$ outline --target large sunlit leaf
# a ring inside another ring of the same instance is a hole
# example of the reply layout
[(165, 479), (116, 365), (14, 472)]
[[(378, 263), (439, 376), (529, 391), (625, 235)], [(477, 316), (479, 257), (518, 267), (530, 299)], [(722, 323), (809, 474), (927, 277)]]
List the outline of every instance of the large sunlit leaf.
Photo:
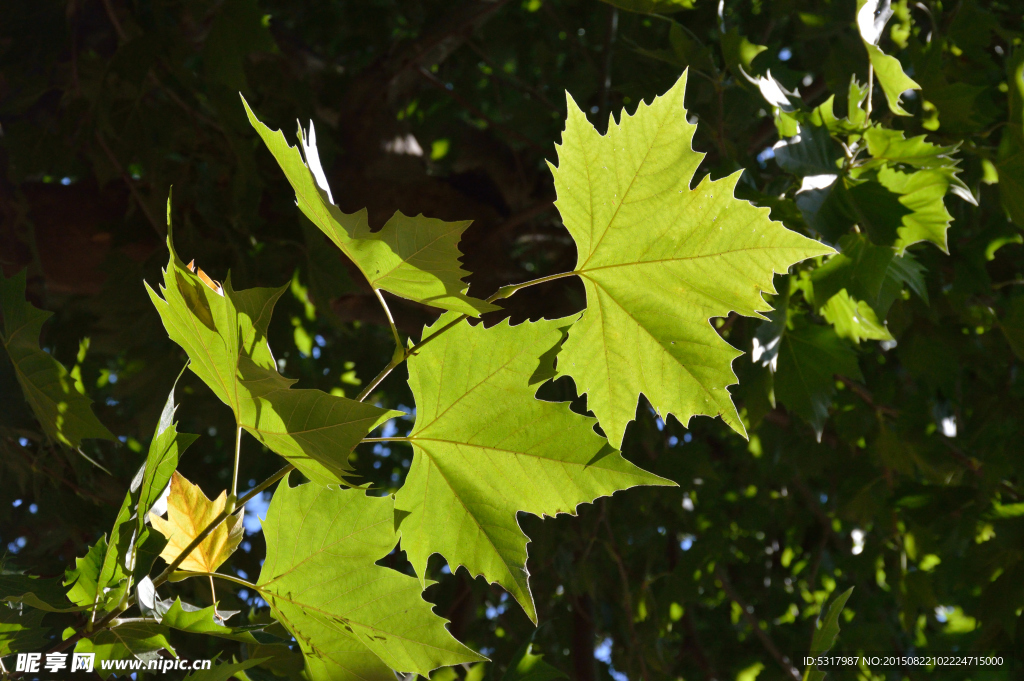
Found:
[(42, 325), (53, 313), (35, 308), (25, 299), (26, 273), (23, 271), (8, 279), (0, 271), (0, 308), (3, 314), (4, 330), (0, 338), (11, 361), (25, 397), (46, 435), (52, 440), (73, 448), (79, 447), (83, 438), (114, 439), (112, 434), (96, 417), (90, 408), (91, 400), (76, 389), (74, 380), (63, 365), (39, 347), (39, 341)]
[(418, 673), (425, 676), (438, 667), (484, 659), (455, 640), (446, 629), (444, 620), (432, 613), (431, 605), (421, 596), (421, 584), (417, 579), (374, 564), (392, 550), (397, 542), (391, 497), (369, 497), (361, 490), (328, 488), (307, 484), (291, 488), (285, 481), (276, 490), (263, 525), (268, 549), (258, 584), (260, 594), (272, 608), (275, 617), (289, 630), (307, 658), (307, 676), (318, 681), (394, 681), (394, 671)]
[[(167, 544), (160, 556), (169, 564), (177, 559), (188, 546), (226, 508), (227, 494), (224, 490), (215, 500), (210, 501), (199, 487), (176, 472), (172, 475), (170, 495), (167, 500), (167, 520), (151, 514), (150, 519), (153, 527), (167, 538)], [(230, 516), (206, 537), (179, 565), (180, 570), (198, 572), (214, 572), (236, 549), (241, 540), (243, 528), (241, 513)]]
[(163, 274), (162, 297), (147, 286), (147, 290), (171, 338), (185, 349), (190, 359), (190, 367), (234, 413), (236, 421), (268, 448), (289, 460), (310, 479), (321, 484), (342, 483), (351, 472), (348, 456), (355, 445), (371, 430), (387, 419), (399, 413), (310, 389), (290, 389), (294, 381), (280, 375), (268, 345), (266, 335), (274, 305), (284, 289), (254, 288), (235, 292), (228, 277), (222, 287), (211, 285), (183, 263), (175, 253), (169, 231), (168, 242), (170, 260)]
[[(572, 318), (511, 325), (506, 321), (488, 329), (462, 322), (419, 351), (409, 362), (410, 385), (417, 404), (416, 422), (408, 438), (414, 448), (414, 460), (407, 480), (395, 498), (403, 547), (418, 574), (424, 576), (429, 556), (437, 552), (446, 558), (453, 572), (460, 566), (501, 585), (516, 598), (533, 621), (538, 617), (528, 585), (527, 537), (520, 528), (515, 514), (522, 511), (545, 517), (574, 512), (578, 505), (635, 485), (667, 485), (673, 483), (640, 470), (593, 431), (594, 420), (571, 412), (568, 403), (555, 403), (534, 399), (539, 384), (552, 375), (553, 356)], [(423, 332), (427, 338), (452, 319), (449, 313)]]
[(717, 334), (708, 320), (734, 313), (755, 317), (770, 309), (761, 293), (773, 293), (772, 277), (804, 259), (832, 252), (830, 248), (798, 234), (769, 219), (769, 210), (732, 197), (740, 172), (714, 182), (706, 177), (691, 191), (690, 183), (703, 155), (691, 149), (695, 126), (687, 122), (684, 104), (685, 74), (667, 93), (610, 125), (606, 136), (597, 132), (570, 96), (568, 120), (558, 149), (559, 165), (552, 168), (558, 197), (556, 204), (578, 248), (577, 270), (585, 285), (588, 308), (572, 328), (558, 360), (558, 374), (572, 376), (613, 445), (620, 447), (627, 424), (635, 417), (639, 396), (644, 394), (661, 417), (673, 414), (684, 424), (694, 415), (720, 415), (736, 432), (745, 432), (728, 390), (737, 381), (730, 363), (740, 354)]
[(272, 131), (257, 118), (243, 98), (249, 120), (279, 164), (296, 193), (296, 202), (304, 214), (336, 244), (357, 266), (374, 290), (382, 290), (425, 304), (474, 316), (499, 308), (466, 295), (467, 285), (461, 280), (469, 273), (461, 268), (458, 244), (470, 221), (448, 222), (420, 215), (412, 218), (397, 211), (379, 232), (370, 231), (366, 209), (346, 215), (335, 204), (318, 156), (314, 129), (311, 123), (309, 133), (299, 130), (305, 161), (298, 147), (289, 145), (281, 131)]

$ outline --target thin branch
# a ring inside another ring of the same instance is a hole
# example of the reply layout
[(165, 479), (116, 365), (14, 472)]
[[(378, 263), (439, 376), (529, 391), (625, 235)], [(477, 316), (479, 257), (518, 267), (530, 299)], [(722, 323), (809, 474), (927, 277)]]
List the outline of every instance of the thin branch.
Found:
[(118, 36), (121, 41), (126, 42), (128, 39), (117, 17), (109, 0), (102, 0), (106, 13)]
[(611, 4), (608, 8), (608, 18), (604, 46), (604, 59), (600, 95), (598, 124), (608, 120), (609, 113), (608, 108), (608, 103), (611, 86), (611, 75), (613, 48), (617, 31), (619, 15), (617, 7)]
[(156, 219), (139, 193), (137, 187), (132, 179), (126, 172), (111, 150), (105, 142), (102, 136), (97, 132), (95, 137), (99, 145), (110, 162), (119, 173), (123, 181), (126, 185), (139, 206), (144, 215), (151, 225), (158, 236), (162, 239), (166, 238), (166, 233), (165, 229)]
[(753, 609), (743, 601), (726, 576), (720, 564), (715, 566), (715, 576), (722, 584), (723, 588), (727, 595), (741, 610), (742, 615), (769, 654), (775, 659), (788, 676), (797, 681), (801, 681), (801, 676), (797, 670), (779, 650), (767, 634), (761, 628), (759, 622), (753, 613)]
[(249, 589), (259, 592), (260, 590), (258, 585), (249, 582), (245, 580), (228, 574), (215, 572), (194, 572), (190, 571), (182, 575), (180, 572), (179, 575), (187, 578), (198, 577), (208, 577), (211, 581), (211, 588), (213, 588), (213, 578), (216, 578), (232, 582)]
[(898, 409), (884, 405), (880, 405), (876, 404), (871, 393), (867, 388), (840, 374), (836, 374), (836, 378), (860, 398), (875, 411), (893, 417), (898, 417), (900, 413)]
[(492, 73), (487, 75), (494, 82), (501, 81), (534, 98), (550, 110), (561, 115), (563, 111), (555, 106), (539, 89), (521, 81), (505, 71), (497, 64), (473, 41), (467, 40), (466, 45), (475, 53), (492, 69)]
[(532, 148), (543, 156), (549, 153), (543, 146), (516, 131), (497, 122), (442, 82), (434, 74), (420, 66), (416, 71), (433, 86), (443, 92), (455, 101), (467, 111), (486, 122), (490, 126), (502, 132), (506, 135)]
[(645, 681), (649, 681), (649, 677), (640, 643), (634, 625), (634, 614), (632, 598), (630, 588), (630, 582), (627, 572), (619, 554), (617, 544), (608, 518), (605, 513), (604, 522), (609, 539), (608, 549), (617, 566), (623, 591), (623, 599), (626, 612), (626, 619), (633, 649), (639, 660), (642, 676)]

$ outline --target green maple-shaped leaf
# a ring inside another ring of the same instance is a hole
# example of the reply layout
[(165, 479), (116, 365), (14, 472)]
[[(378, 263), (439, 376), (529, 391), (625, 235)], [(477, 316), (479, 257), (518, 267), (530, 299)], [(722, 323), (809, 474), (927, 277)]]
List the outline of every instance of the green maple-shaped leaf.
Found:
[(42, 578), (17, 571), (9, 567), (0, 556), (0, 607), (4, 607), (8, 604), (23, 604), (36, 609), (52, 612), (65, 612), (83, 610), (83, 606), (75, 606), (66, 598), (65, 589), (61, 578)]
[(91, 547), (85, 557), (76, 559), (76, 567), (66, 571), (65, 584), (69, 585), (68, 598), (80, 606), (99, 611), (106, 610), (120, 602), (128, 586), (126, 560), (131, 546), (135, 527), (132, 497), (128, 492), (121, 506), (109, 538), (105, 535)]
[(216, 605), (201, 609), (184, 603), (177, 597), (160, 619), (161, 625), (189, 633), (214, 636), (234, 640), (255, 646), (262, 642), (283, 642), (276, 637), (264, 634), (265, 624), (255, 624), (236, 626), (228, 626), (218, 617)]
[[(854, 587), (850, 588), (835, 598), (813, 633), (810, 655), (815, 656), (822, 655), (832, 648), (840, 632), (839, 620), (846, 603), (851, 595)], [(808, 667), (803, 677), (805, 681), (822, 681), (826, 675), (815, 667)]]
[(716, 333), (708, 319), (735, 313), (755, 317), (770, 309), (761, 293), (773, 293), (773, 275), (804, 259), (832, 252), (828, 247), (789, 230), (768, 218), (770, 210), (733, 198), (740, 173), (715, 181), (705, 178), (692, 191), (689, 184), (704, 155), (691, 149), (695, 126), (687, 122), (683, 100), (686, 76), (650, 105), (641, 102), (635, 114), (611, 123), (605, 136), (596, 131), (570, 96), (568, 119), (558, 151), (559, 167), (552, 166), (560, 213), (578, 248), (576, 272), (583, 279), (589, 307), (573, 326), (558, 360), (558, 374), (572, 376), (614, 446), (620, 446), (627, 424), (634, 418), (640, 394), (644, 394), (662, 418), (672, 413), (684, 424), (694, 415), (720, 415), (736, 432), (745, 432), (727, 387), (737, 382), (730, 363), (740, 354)]
[[(552, 358), (572, 318), (511, 325), (506, 321), (488, 329), (463, 321), (418, 351), (409, 361), (409, 382), (417, 405), (416, 422), (408, 438), (415, 450), (409, 476), (396, 497), (403, 547), (418, 574), (424, 576), (428, 559), (434, 552), (445, 556), (453, 572), (461, 565), (510, 591), (533, 621), (537, 621), (526, 568), (528, 538), (520, 528), (515, 515), (522, 510), (540, 516), (573, 513), (578, 505), (635, 485), (669, 485), (673, 483), (643, 471), (627, 461), (593, 430), (594, 420), (571, 412), (568, 404), (547, 402), (534, 398), (538, 385), (552, 375)], [(423, 331), (425, 339), (455, 318), (451, 312)]]
[(499, 308), (491, 304), (465, 295), (466, 285), (461, 279), (469, 273), (461, 268), (458, 244), (470, 221), (448, 222), (423, 216), (409, 217), (397, 211), (379, 232), (371, 232), (365, 209), (346, 215), (335, 205), (318, 156), (314, 129), (311, 123), (309, 133), (299, 130), (305, 160), (297, 147), (290, 146), (281, 131), (272, 131), (257, 118), (243, 98), (243, 102), (250, 121), (282, 169), (296, 193), (297, 204), (304, 214), (355, 263), (375, 291), (383, 290), (424, 304), (473, 316)]
[(835, 393), (835, 375), (840, 374), (856, 380), (862, 380), (855, 351), (831, 327), (813, 324), (798, 316), (791, 320), (781, 335), (778, 345), (778, 356), (774, 385), (776, 399), (809, 423), (820, 439)]
[(168, 243), (171, 258), (164, 272), (160, 295), (145, 285), (171, 339), (184, 348), (190, 359), (190, 367), (233, 412), (236, 422), (270, 449), (289, 460), (310, 479), (321, 484), (343, 482), (352, 470), (347, 458), (353, 447), (371, 430), (397, 413), (313, 389), (290, 389), (294, 381), (280, 375), (266, 339), (267, 331), (274, 305), (284, 289), (254, 288), (235, 292), (229, 278), (221, 288), (201, 272), (195, 273), (176, 256), (169, 228)]
[(887, 0), (858, 0), (857, 21), (863, 43), (868, 53), (870, 63), (882, 88), (891, 111), (896, 115), (909, 116), (910, 114), (902, 108), (900, 100), (903, 92), (910, 90), (920, 90), (921, 86), (905, 74), (898, 59), (884, 53), (878, 45), (886, 23), (893, 13)]
[(144, 463), (131, 484), (131, 493), (137, 498), (136, 507), (136, 531), (140, 537), (145, 530), (147, 518), (150, 510), (168, 487), (173, 473), (177, 468), (180, 457), (187, 448), (197, 439), (198, 435), (177, 432), (177, 423), (173, 421), (176, 409), (174, 395), (177, 379), (171, 389), (159, 420)]
[(432, 613), (431, 604), (423, 599), (420, 580), (374, 564), (396, 546), (393, 499), (367, 497), (362, 490), (329, 488), (308, 484), (292, 488), (285, 482), (277, 488), (263, 525), (268, 549), (257, 587), (279, 621), (290, 631), (307, 658), (307, 673), (312, 679), (394, 681), (394, 671), (416, 673), (426, 676), (437, 667), (484, 660), (454, 639), (445, 628), (445, 621)]
[(0, 308), (3, 314), (4, 327), (0, 339), (9, 356), (26, 399), (47, 436), (52, 440), (73, 448), (79, 447), (83, 438), (113, 439), (113, 435), (96, 417), (90, 408), (91, 400), (76, 390), (74, 380), (63, 365), (39, 347), (39, 339), (43, 323), (53, 314), (34, 307), (25, 300), (26, 275), (23, 271), (8, 279), (0, 271)]
[(50, 629), (41, 625), (42, 618), (46, 615), (40, 611), (12, 607), (5, 604), (0, 604), (0, 657), (14, 653), (34, 651), (40, 649), (48, 643), (46, 635)]
[(533, 643), (527, 643), (514, 654), (501, 681), (555, 681), (569, 678), (565, 673), (545, 661), (542, 655), (533, 653)]
[(112, 628), (102, 630), (88, 638), (82, 638), (77, 642), (74, 653), (94, 653), (97, 661), (93, 670), (103, 678), (107, 678), (112, 674), (127, 675), (130, 671), (120, 673), (105, 669), (100, 665), (98, 661), (139, 660), (146, 662), (160, 659), (159, 651), (165, 650), (174, 655), (174, 651), (168, 639), (169, 630), (162, 625), (152, 622), (128, 622)]
[[(241, 678), (241, 673), (264, 662), (267, 658), (258, 658), (246, 660), (242, 662), (223, 663), (214, 665), (209, 669), (194, 672), (185, 677), (187, 681), (228, 681), (234, 678)], [(251, 678), (253, 677), (247, 676), (244, 678)]]
[(933, 145), (922, 136), (906, 139), (903, 132), (873, 126), (863, 134), (871, 157), (862, 166), (863, 171), (877, 169), (877, 181), (886, 188), (899, 196), (899, 201), (908, 212), (902, 216), (895, 245), (901, 254), (909, 246), (922, 241), (930, 241), (947, 253), (947, 231), (952, 219), (943, 202), (946, 193), (952, 193), (974, 205), (976, 201), (969, 189), (959, 177), (959, 161), (952, 156), (958, 147)]

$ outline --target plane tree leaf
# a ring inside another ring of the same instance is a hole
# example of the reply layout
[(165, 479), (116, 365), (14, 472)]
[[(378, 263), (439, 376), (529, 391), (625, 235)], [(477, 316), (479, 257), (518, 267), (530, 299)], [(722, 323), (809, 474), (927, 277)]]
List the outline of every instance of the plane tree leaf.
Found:
[[(832, 648), (840, 632), (839, 620), (846, 603), (851, 595), (854, 587), (850, 588), (835, 598), (813, 633), (810, 653), (812, 657), (825, 653)], [(811, 667), (806, 670), (804, 677), (805, 681), (822, 681), (826, 675), (815, 667)]]
[(1009, 106), (1007, 131), (1001, 138), (997, 162), (1000, 198), (1004, 208), (1011, 220), (1019, 227), (1024, 228), (1024, 47), (1018, 45), (1007, 62), (1007, 77)]
[(634, 13), (647, 14), (668, 14), (684, 10), (693, 9), (697, 0), (601, 0), (604, 2), (620, 9)]
[(25, 397), (43, 430), (51, 440), (76, 449), (84, 438), (114, 439), (112, 434), (96, 417), (91, 408), (91, 400), (75, 388), (75, 382), (65, 367), (38, 346), (43, 323), (53, 314), (36, 308), (25, 299), (26, 275), (24, 270), (8, 279), (0, 271), (0, 302), (4, 323), (0, 339), (11, 361)]
[(168, 245), (170, 256), (159, 295), (147, 285), (148, 291), (170, 337), (184, 349), (190, 358), (190, 368), (234, 413), (236, 422), (266, 446), (291, 462), (310, 479), (320, 484), (343, 483), (352, 470), (347, 458), (355, 445), (371, 430), (397, 413), (312, 389), (290, 389), (294, 382), (279, 374), (265, 336), (274, 305), (284, 289), (254, 288), (235, 292), (228, 277), (222, 286), (211, 286), (177, 257), (169, 230)]
[(999, 320), (999, 326), (1003, 333), (1014, 354), (1020, 359), (1024, 359), (1024, 296), (1017, 296), (1010, 300), (1005, 314)]
[[(226, 507), (227, 494), (224, 490), (215, 500), (210, 501), (199, 487), (175, 471), (171, 480), (171, 488), (167, 503), (167, 520), (151, 514), (150, 519), (153, 527), (167, 538), (167, 544), (160, 556), (169, 564), (177, 559), (185, 549)], [(206, 537), (179, 565), (179, 570), (212, 573), (237, 549), (243, 535), (242, 514), (231, 515)]]
[(47, 635), (49, 628), (42, 626), (42, 619), (46, 614), (38, 610), (24, 609), (5, 604), (0, 604), (0, 656), (8, 655), (14, 653), (38, 650), (48, 643)]
[(146, 520), (151, 509), (169, 486), (172, 475), (177, 468), (180, 457), (185, 450), (197, 439), (198, 435), (177, 432), (177, 425), (174, 421), (175, 412), (177, 407), (174, 396), (176, 381), (169, 394), (147, 453), (147, 457), (132, 483), (130, 491), (137, 496), (136, 509), (137, 532), (140, 537), (145, 530)]
[[(117, 626), (99, 631), (88, 638), (82, 638), (77, 642), (74, 653), (94, 653), (97, 660), (109, 661), (124, 660), (140, 660), (144, 662), (160, 659), (160, 651), (165, 650), (174, 655), (174, 651), (168, 639), (169, 630), (162, 625), (152, 622), (127, 622)], [(115, 671), (104, 669), (97, 663), (93, 670), (103, 678), (109, 678)]]
[(469, 273), (461, 268), (458, 244), (470, 221), (448, 222), (420, 215), (412, 218), (397, 211), (379, 232), (370, 231), (366, 209), (350, 214), (344, 213), (336, 206), (320, 162), (312, 122), (308, 132), (299, 130), (302, 155), (298, 147), (289, 145), (281, 131), (272, 131), (259, 120), (242, 98), (250, 122), (277, 161), (296, 193), (296, 201), (301, 211), (343, 251), (361, 271), (374, 290), (383, 290), (420, 303), (473, 316), (499, 308), (491, 304), (465, 295), (467, 285), (461, 280)]
[(862, 340), (872, 340), (889, 341), (894, 340), (884, 323), (866, 301), (854, 299), (846, 289), (842, 289), (835, 295), (830, 298), (821, 311), (826, 320), (833, 325), (837, 335), (858, 343)]
[(563, 672), (545, 661), (542, 655), (533, 653), (533, 643), (527, 643), (514, 654), (501, 681), (553, 681), (570, 678)]
[(132, 513), (133, 505), (130, 491), (123, 501), (108, 539), (106, 535), (93, 545), (84, 558), (76, 558), (76, 567), (66, 572), (65, 584), (69, 585), (68, 597), (72, 602), (96, 611), (108, 610), (120, 602), (129, 587), (128, 577), (132, 566), (129, 555), (133, 548), (135, 524)]
[(730, 364), (740, 353), (719, 337), (708, 320), (734, 313), (757, 317), (769, 309), (761, 293), (774, 293), (772, 277), (804, 259), (832, 252), (828, 247), (789, 230), (768, 218), (770, 210), (733, 198), (740, 172), (714, 182), (706, 177), (692, 190), (689, 184), (704, 155), (691, 149), (695, 125), (688, 123), (683, 103), (686, 74), (664, 95), (639, 105), (635, 114), (611, 122), (607, 135), (599, 134), (570, 96), (568, 118), (558, 151), (559, 166), (552, 168), (562, 220), (577, 244), (578, 259), (575, 271), (584, 281), (588, 308), (571, 329), (558, 361), (558, 374), (572, 376), (613, 445), (620, 447), (627, 424), (634, 418), (640, 394), (644, 394), (662, 418), (672, 414), (685, 424), (694, 415), (719, 415), (737, 432), (746, 433), (727, 388), (737, 380)]
[[(409, 362), (410, 384), (417, 406), (416, 421), (408, 439), (415, 451), (408, 479), (395, 497), (403, 548), (422, 579), (429, 558), (435, 551), (445, 557), (453, 572), (460, 566), (501, 585), (517, 599), (534, 623), (537, 616), (528, 582), (527, 538), (518, 525), (516, 514), (522, 510), (542, 517), (574, 512), (578, 505), (635, 485), (669, 485), (674, 484), (637, 468), (593, 431), (594, 420), (571, 412), (568, 403), (545, 402), (534, 398), (538, 385), (552, 375), (552, 358), (573, 318), (510, 325), (507, 320), (488, 329), (463, 321), (420, 350)], [(425, 339), (452, 320), (449, 313), (423, 331)]]
[(255, 658), (246, 660), (242, 662), (222, 663), (213, 665), (210, 669), (195, 671), (184, 678), (188, 681), (228, 681), (233, 678), (241, 678), (240, 673), (248, 669), (256, 666), (266, 661), (266, 658)]
[(66, 596), (66, 591), (61, 578), (43, 578), (22, 573), (11, 568), (0, 558), (0, 608), (5, 604), (22, 604), (37, 609), (52, 612), (65, 612), (78, 611), (85, 608), (71, 603)]
[(858, 0), (857, 21), (863, 43), (868, 53), (870, 62), (874, 69), (874, 73), (882, 88), (891, 111), (896, 115), (905, 116), (911, 115), (901, 107), (901, 94), (908, 90), (920, 90), (921, 86), (905, 74), (898, 59), (883, 52), (878, 45), (886, 24), (893, 13), (889, 0)]
[(811, 323), (801, 315), (794, 315), (785, 326), (776, 326), (778, 336), (773, 340), (779, 349), (775, 367), (774, 386), (776, 400), (808, 422), (820, 439), (835, 393), (835, 374), (841, 374), (856, 380), (862, 380), (856, 354), (852, 347), (830, 327)]
[(233, 640), (252, 645), (271, 642), (282, 642), (279, 638), (263, 633), (266, 624), (255, 624), (236, 626), (227, 626), (219, 616), (215, 605), (201, 609), (184, 603), (177, 597), (160, 619), (161, 624), (187, 633), (209, 635)]
[(437, 667), (485, 659), (455, 640), (421, 594), (421, 583), (417, 579), (374, 564), (397, 545), (392, 498), (368, 497), (362, 490), (329, 488), (308, 484), (291, 488), (286, 481), (277, 488), (263, 524), (268, 549), (257, 587), (276, 618), (289, 630), (306, 656), (307, 674), (311, 679), (394, 681), (394, 671), (416, 673), (426, 676)]

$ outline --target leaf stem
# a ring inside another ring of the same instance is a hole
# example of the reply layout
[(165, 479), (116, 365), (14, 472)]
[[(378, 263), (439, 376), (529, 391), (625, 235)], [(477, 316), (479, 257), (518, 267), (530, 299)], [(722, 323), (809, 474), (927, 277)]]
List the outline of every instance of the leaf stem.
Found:
[(236, 443), (232, 481), (231, 498), (233, 499), (237, 498), (237, 482), (240, 464), (240, 446), (242, 433), (242, 429), (241, 425), (236, 425)]
[(411, 439), (408, 437), (383, 437), (381, 438), (365, 438), (360, 441), (360, 443), (369, 443), (392, 442), (405, 442)]
[[(375, 388), (398, 366), (428, 343), (469, 317), (465, 314), (462, 314), (426, 338), (408, 348), (404, 349), (400, 355), (396, 353), (395, 357), (389, 363), (366, 387), (356, 398), (359, 402), (364, 401)], [(577, 275), (576, 270), (547, 276), (518, 284), (501, 287), (501, 288), (485, 300), (489, 303), (510, 297), (520, 290), (536, 285), (559, 279)]]
[(225, 573), (209, 572), (193, 572), (189, 571), (187, 574), (187, 578), (196, 577), (208, 577), (211, 582), (211, 589), (213, 582), (213, 578), (218, 578), (235, 583), (258, 592), (260, 590), (258, 586), (245, 580)]
[(380, 289), (374, 288), (373, 290), (385, 313), (397, 347), (400, 351), (403, 345), (391, 312), (386, 302), (381, 293)]
[(874, 65), (869, 60), (868, 83), (868, 93), (866, 105), (866, 117), (869, 121), (872, 113), (873, 86), (874, 78)]

